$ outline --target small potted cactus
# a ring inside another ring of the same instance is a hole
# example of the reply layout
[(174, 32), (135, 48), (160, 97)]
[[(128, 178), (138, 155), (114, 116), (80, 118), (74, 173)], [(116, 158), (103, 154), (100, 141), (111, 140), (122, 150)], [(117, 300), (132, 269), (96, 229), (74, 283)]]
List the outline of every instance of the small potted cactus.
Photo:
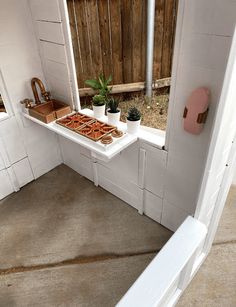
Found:
[(119, 101), (115, 99), (113, 97), (109, 99), (107, 103), (108, 108), (107, 112), (108, 120), (108, 124), (110, 124), (116, 126), (118, 125), (120, 118), (120, 109), (118, 109)]
[(140, 126), (141, 118), (141, 114), (139, 110), (135, 107), (131, 107), (128, 112), (127, 121), (127, 132), (133, 134), (137, 134), (138, 131)]

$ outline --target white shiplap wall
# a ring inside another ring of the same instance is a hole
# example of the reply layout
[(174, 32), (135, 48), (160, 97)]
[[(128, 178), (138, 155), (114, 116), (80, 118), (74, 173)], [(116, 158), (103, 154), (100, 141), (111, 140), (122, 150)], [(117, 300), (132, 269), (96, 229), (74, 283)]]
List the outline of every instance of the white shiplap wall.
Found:
[(75, 80), (71, 71), (73, 71), (72, 66), (74, 60), (69, 51), (69, 43), (70, 37), (63, 35), (66, 31), (67, 23), (66, 24), (67, 18), (66, 12), (64, 9), (64, 1), (54, 0), (47, 1), (43, 0), (29, 0), (29, 4), (31, 9), (32, 18), (34, 25), (35, 33), (40, 51), (43, 69), (48, 87), (53, 97), (59, 100), (61, 100), (68, 104), (73, 108), (78, 108), (79, 96), (78, 97), (77, 83), (75, 89)]
[[(195, 211), (203, 172), (208, 151), (210, 138), (216, 110), (218, 106), (230, 48), (236, 19), (236, 2), (231, 0), (223, 1), (216, 0), (200, 1), (189, 0), (180, 2), (183, 3), (183, 18), (178, 20), (179, 27), (182, 28), (181, 35), (177, 36), (178, 43), (175, 47), (176, 50), (174, 60), (172, 76), (172, 85), (170, 101), (170, 115), (168, 124), (167, 139), (166, 145), (168, 152), (167, 171), (165, 185), (165, 202), (163, 208), (163, 217), (162, 221), (168, 228), (176, 223), (176, 214), (177, 214), (183, 218), (189, 214), (193, 215)], [(205, 86), (209, 88), (211, 92), (209, 115), (206, 124), (202, 133), (197, 136), (189, 134), (183, 130), (182, 124), (183, 120), (182, 117), (185, 103), (187, 98), (194, 89), (201, 86)], [(170, 216), (169, 211), (176, 212)], [(168, 221), (166, 216), (169, 216)]]
[(0, 65), (0, 90), (4, 95), (6, 105), (9, 112), (9, 117), (0, 122), (0, 174), (1, 180), (0, 199), (34, 179), (38, 177), (61, 163), (59, 148), (56, 136), (47, 130), (32, 123), (22, 119), (19, 113), (21, 110), (20, 101), (27, 97), (32, 98), (32, 92), (30, 86), (30, 81), (32, 77), (37, 76), (44, 81), (44, 76), (42, 71), (41, 62), (34, 34), (28, 2), (25, 0), (20, 1), (14, 0), (5, 1), (1, 0), (0, 3)]

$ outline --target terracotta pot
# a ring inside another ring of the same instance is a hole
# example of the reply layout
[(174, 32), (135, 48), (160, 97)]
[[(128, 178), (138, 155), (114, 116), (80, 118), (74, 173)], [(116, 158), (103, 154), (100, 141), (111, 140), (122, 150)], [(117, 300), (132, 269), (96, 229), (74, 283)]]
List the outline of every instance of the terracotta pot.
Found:
[(120, 115), (121, 113), (119, 109), (119, 112), (115, 113), (111, 113), (109, 109), (107, 112), (108, 120), (108, 124), (115, 126), (117, 126), (119, 123), (120, 119)]
[(100, 118), (104, 116), (105, 114), (105, 105), (101, 106), (94, 106), (93, 104), (93, 110), (95, 119), (96, 118)]
[(127, 132), (131, 134), (137, 134), (140, 126), (141, 120), (141, 119), (137, 121), (131, 121), (127, 119), (126, 121), (127, 123)]

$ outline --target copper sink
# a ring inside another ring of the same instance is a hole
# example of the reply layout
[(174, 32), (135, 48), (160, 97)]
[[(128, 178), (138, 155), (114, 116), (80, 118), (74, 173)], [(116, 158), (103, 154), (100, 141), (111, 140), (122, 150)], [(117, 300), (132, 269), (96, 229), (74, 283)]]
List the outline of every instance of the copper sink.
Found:
[(66, 115), (70, 113), (71, 113), (71, 107), (60, 101), (52, 99), (53, 100), (51, 100), (47, 102), (41, 103), (31, 108), (29, 108), (29, 115), (45, 123), (49, 123)]

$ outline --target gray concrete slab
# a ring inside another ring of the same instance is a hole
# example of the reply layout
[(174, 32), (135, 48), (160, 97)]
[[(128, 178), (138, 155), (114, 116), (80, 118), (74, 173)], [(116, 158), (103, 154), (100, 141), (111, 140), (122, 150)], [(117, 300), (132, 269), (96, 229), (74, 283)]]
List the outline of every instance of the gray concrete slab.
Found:
[[(23, 265), (27, 266), (27, 270), (18, 267), (19, 273), (12, 271), (8, 274), (0, 275), (0, 306), (6, 307), (21, 306), (92, 306), (114, 306), (137, 278), (155, 255), (154, 253), (138, 255), (161, 247), (167, 240), (171, 233), (146, 217), (138, 215), (136, 211), (112, 195), (99, 188), (95, 188), (92, 183), (77, 174), (64, 166), (61, 166), (26, 187), (21, 192), (11, 196), (0, 203), (0, 248), (0, 268)], [(236, 307), (236, 231), (235, 227), (236, 188), (230, 190), (230, 192), (211, 253), (185, 292), (177, 306), (182, 307), (221, 307), (225, 306)], [(41, 263), (49, 268), (30, 267)], [(80, 263), (84, 261), (92, 261), (88, 263)]]
[(216, 237), (214, 241), (215, 244), (219, 243), (228, 242), (236, 241), (236, 186), (232, 186), (230, 190), (228, 195), (226, 204), (220, 221), (219, 227), (217, 231)]
[(170, 231), (145, 216), (139, 215), (137, 211), (116, 197), (101, 188), (97, 188), (91, 182), (64, 165), (62, 165), (26, 186), (20, 191), (8, 197), (0, 202), (0, 244), (1, 248), (0, 259), (0, 269), (22, 266), (30, 266), (54, 263), (79, 257), (134, 254), (159, 250), (172, 235)]
[(188, 287), (177, 305), (179, 307), (225, 307), (223, 306), (232, 307), (236, 307), (236, 244), (226, 244), (222, 245), (214, 245), (208, 257), (191, 283)]
[(195, 277), (184, 293), (177, 305), (179, 307), (213, 307), (235, 307), (236, 305), (236, 187), (232, 186), (229, 193), (216, 236), (211, 252)]
[(11, 274), (0, 277), (0, 306), (5, 307), (22, 307), (29, 306), (52, 307), (56, 306), (71, 307), (110, 307), (115, 305), (125, 293), (152, 259), (154, 254), (145, 255), (121, 258), (114, 260), (110, 260), (87, 264), (72, 265), (50, 269), (46, 269), (20, 273)]

